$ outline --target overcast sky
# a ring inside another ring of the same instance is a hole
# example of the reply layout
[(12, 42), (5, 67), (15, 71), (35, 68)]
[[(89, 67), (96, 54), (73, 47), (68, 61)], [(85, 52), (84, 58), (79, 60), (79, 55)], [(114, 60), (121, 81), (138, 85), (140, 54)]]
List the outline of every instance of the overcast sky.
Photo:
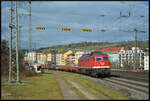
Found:
[[(119, 30), (127, 31), (128, 30), (132, 31), (135, 28), (141, 30), (146, 31), (146, 33), (138, 33), (138, 40), (149, 40), (148, 27), (149, 29), (149, 18), (148, 9), (149, 7), (148, 2), (138, 1), (127, 2), (123, 1), (119, 2), (120, 1), (109, 1), (105, 2), (99, 1), (34, 1), (31, 3), (32, 15), (32, 33), (33, 47), (36, 43), (36, 48), (50, 46), (66, 44), (82, 42), (109, 42), (134, 40), (134, 32), (123, 32)], [(9, 21), (10, 17), (9, 13), (10, 5), (10, 1), (2, 1), (2, 6), (1, 12), (2, 16), (1, 20), (2, 30), (2, 39), (9, 39)], [(28, 32), (29, 26), (29, 20), (28, 16), (23, 16), (19, 15), (19, 23), (22, 27), (21, 32), (21, 48), (25, 48), (28, 49), (29, 45), (29, 30)], [(22, 2), (18, 2), (18, 14), (28, 14), (28, 2), (24, 2), (20, 1)], [(91, 29), (93, 32), (83, 32), (79, 29), (85, 29), (83, 28)], [(123, 16), (124, 15), (128, 16), (129, 10), (131, 13), (131, 17), (119, 17), (121, 11)], [(69, 28), (72, 30), (67, 32), (66, 31), (61, 31), (60, 28)], [(38, 30), (34, 27), (45, 27), (45, 30)], [(107, 32), (101, 32), (100, 29), (105, 29)]]

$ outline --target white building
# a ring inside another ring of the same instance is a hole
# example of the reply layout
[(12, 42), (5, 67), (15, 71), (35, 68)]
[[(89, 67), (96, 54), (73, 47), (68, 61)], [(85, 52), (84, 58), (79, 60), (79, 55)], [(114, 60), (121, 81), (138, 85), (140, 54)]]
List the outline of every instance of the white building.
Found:
[(33, 62), (36, 61), (36, 52), (29, 52), (27, 55), (28, 60)]
[(119, 60), (119, 54), (115, 53), (113, 54), (108, 54), (109, 58), (111, 62), (118, 62)]
[[(119, 58), (120, 64), (120, 66), (123, 67), (123, 61), (126, 61), (127, 63), (132, 62), (134, 63), (135, 57), (135, 47), (132, 47), (132, 50), (126, 50), (123, 48), (121, 49), (119, 53), (120, 59)], [(137, 47), (137, 63), (139, 68), (144, 68), (144, 54), (143, 50), (142, 50)]]
[(57, 53), (59, 54), (56, 54), (56, 65), (61, 65), (61, 58), (62, 54), (61, 53)]
[(150, 55), (146, 54), (144, 56), (144, 70), (149, 70), (149, 56)]
[(28, 54), (27, 51), (24, 55), (24, 61), (26, 61), (27, 63), (28, 59)]
[(78, 64), (75, 64), (75, 56), (76, 55), (72, 56), (72, 60), (73, 66), (76, 66)]

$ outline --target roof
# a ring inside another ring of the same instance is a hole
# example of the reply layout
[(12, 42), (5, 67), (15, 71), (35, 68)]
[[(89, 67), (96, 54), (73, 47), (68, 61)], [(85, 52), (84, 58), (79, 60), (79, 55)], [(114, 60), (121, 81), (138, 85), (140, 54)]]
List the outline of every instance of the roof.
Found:
[(74, 56), (76, 54), (72, 53), (67, 56)]
[(103, 50), (93, 50), (93, 52), (108, 52), (112, 53), (121, 52), (119, 51), (123, 48), (126, 50), (130, 50), (132, 49), (128, 46), (124, 47), (119, 47), (107, 48)]

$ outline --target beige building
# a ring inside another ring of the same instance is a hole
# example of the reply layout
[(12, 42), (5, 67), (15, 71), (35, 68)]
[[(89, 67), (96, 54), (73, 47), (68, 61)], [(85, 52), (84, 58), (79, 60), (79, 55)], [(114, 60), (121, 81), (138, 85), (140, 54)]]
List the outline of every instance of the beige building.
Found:
[(56, 54), (56, 65), (67, 65), (68, 63), (68, 56), (73, 53), (71, 50), (67, 50), (69, 51), (66, 51), (59, 53)]
[(46, 61), (46, 54), (44, 53), (42, 53), (40, 57), (41, 62), (42, 61)]
[(60, 64), (63, 65), (67, 65), (68, 60), (66, 59), (68, 59), (68, 55), (72, 54), (73, 52), (70, 50), (63, 52), (61, 56)]
[(51, 53), (47, 53), (47, 61), (52, 61), (52, 54)]

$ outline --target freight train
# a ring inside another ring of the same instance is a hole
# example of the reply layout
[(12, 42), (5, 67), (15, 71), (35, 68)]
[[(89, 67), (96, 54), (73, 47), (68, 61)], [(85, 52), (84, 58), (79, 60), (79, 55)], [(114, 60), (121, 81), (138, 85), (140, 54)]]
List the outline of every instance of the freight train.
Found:
[(67, 71), (79, 73), (85, 74), (97, 77), (102, 76), (109, 76), (111, 72), (109, 57), (107, 54), (100, 52), (91, 52), (90, 54), (86, 54), (80, 57), (78, 61), (78, 66), (47, 66), (43, 65), (39, 68), (44, 69), (51, 69), (56, 70)]

